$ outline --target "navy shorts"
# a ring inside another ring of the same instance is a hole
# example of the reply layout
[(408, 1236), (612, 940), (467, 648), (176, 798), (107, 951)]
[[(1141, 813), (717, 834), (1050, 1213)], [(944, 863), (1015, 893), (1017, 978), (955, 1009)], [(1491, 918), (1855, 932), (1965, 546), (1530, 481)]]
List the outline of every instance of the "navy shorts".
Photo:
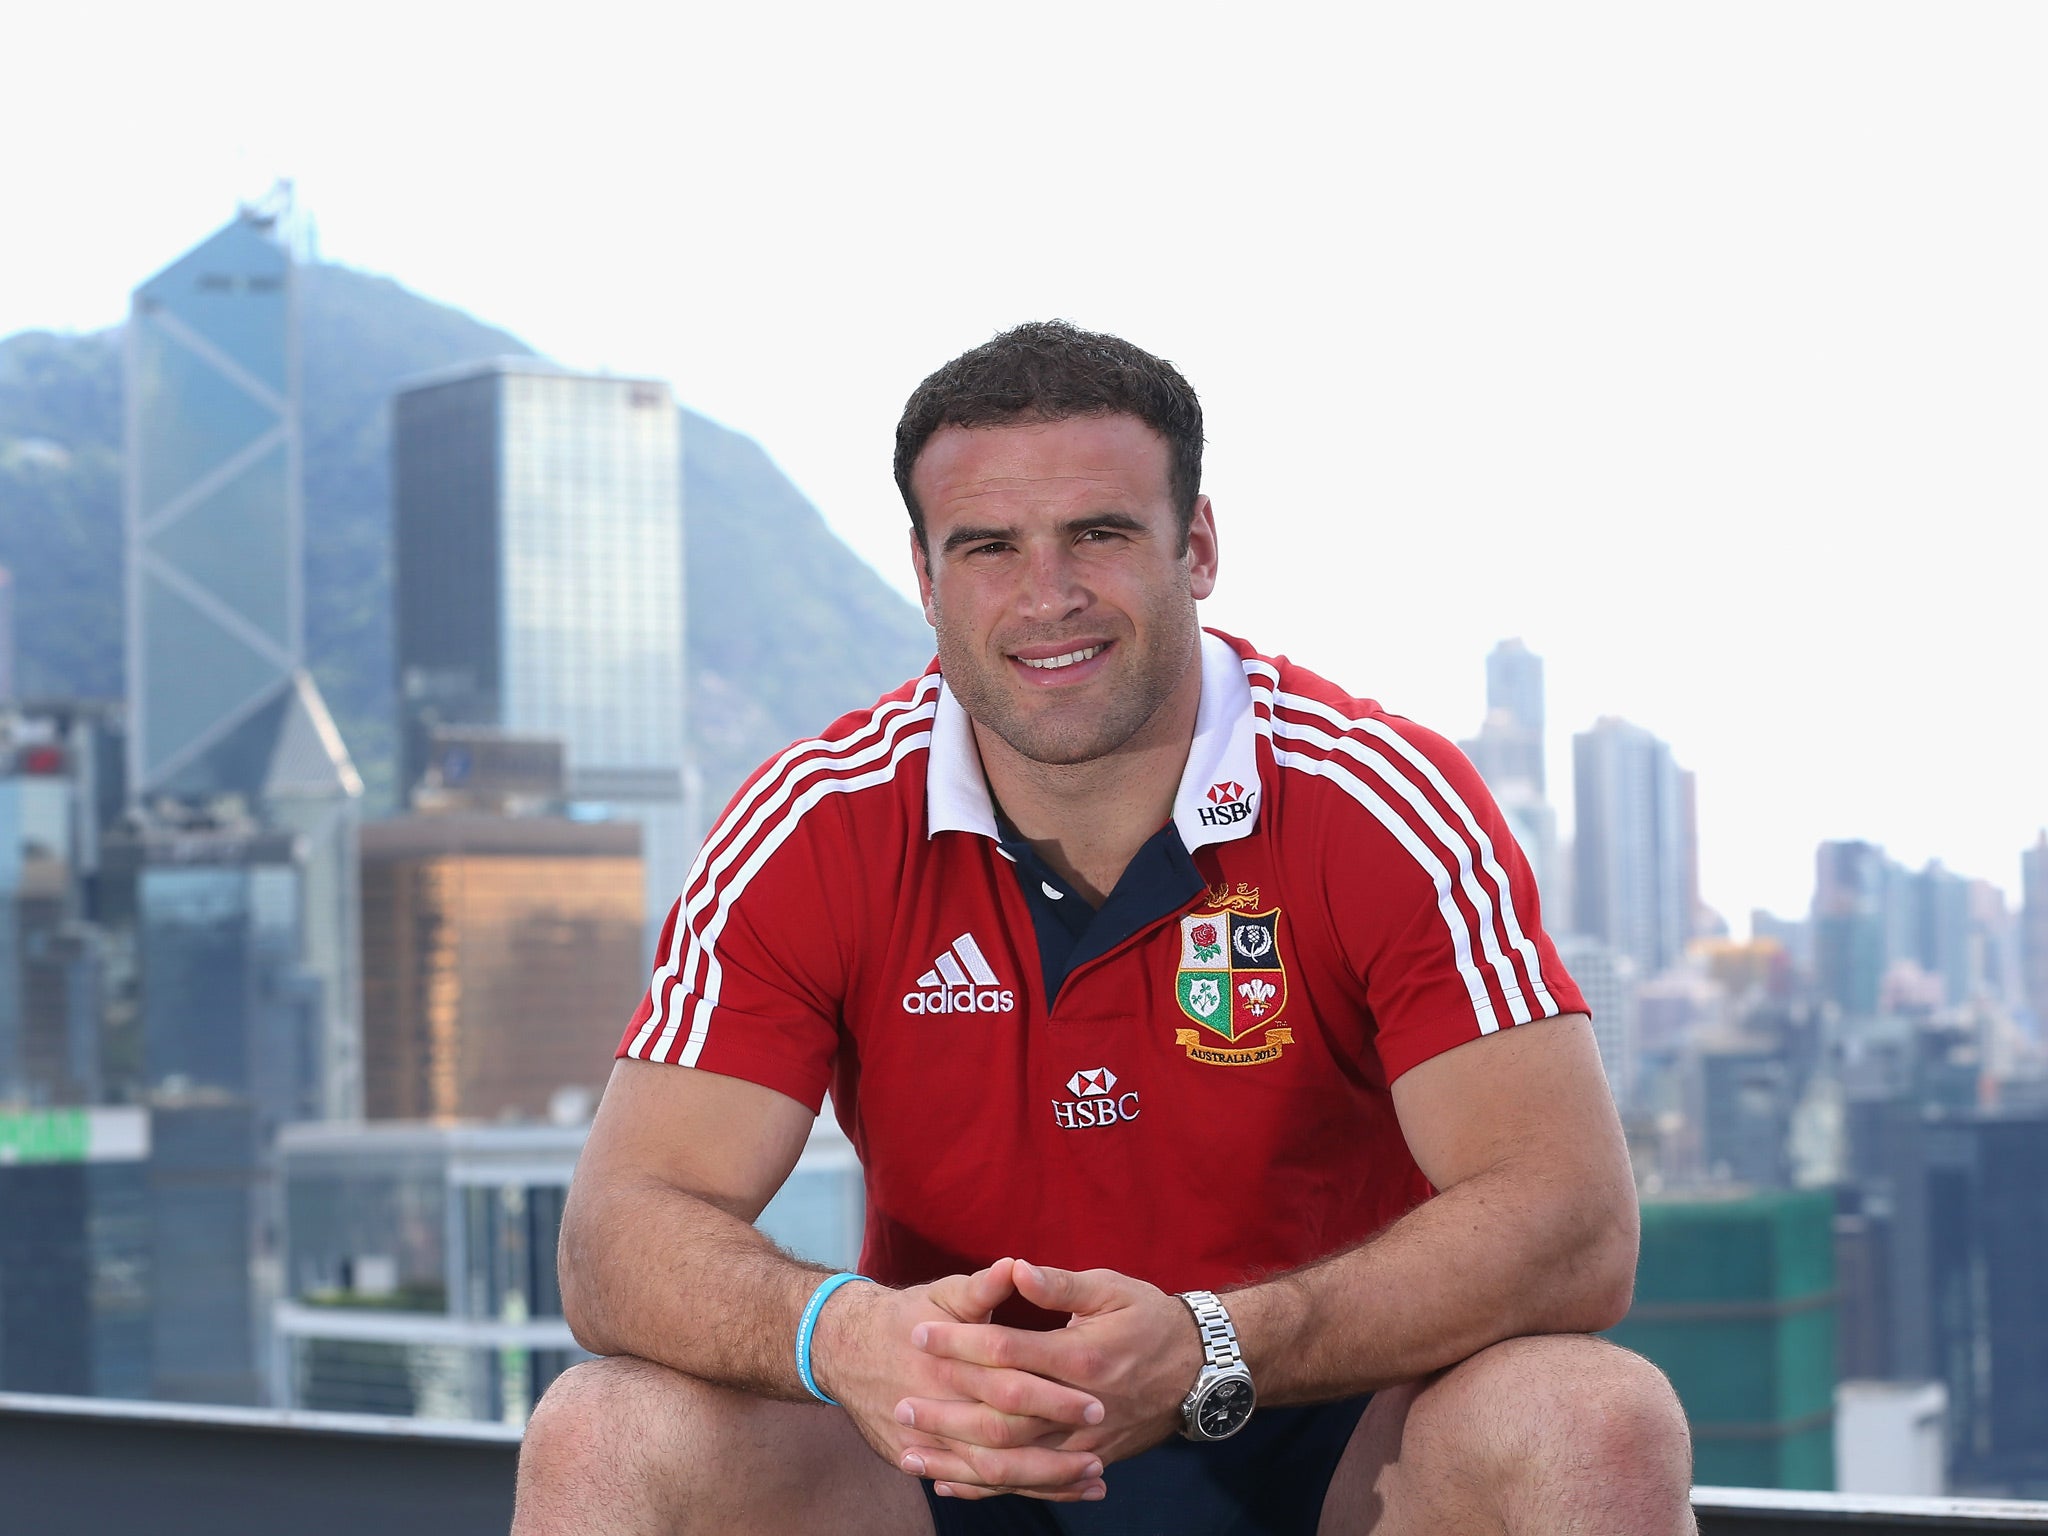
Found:
[(1057, 1503), (1011, 1495), (978, 1500), (939, 1498), (924, 1484), (937, 1536), (1315, 1536), (1327, 1487), (1369, 1399), (1370, 1394), (1330, 1404), (1259, 1409), (1241, 1432), (1225, 1441), (1203, 1444), (1174, 1437), (1143, 1454), (1111, 1465), (1106, 1472), (1107, 1496), (1101, 1501)]

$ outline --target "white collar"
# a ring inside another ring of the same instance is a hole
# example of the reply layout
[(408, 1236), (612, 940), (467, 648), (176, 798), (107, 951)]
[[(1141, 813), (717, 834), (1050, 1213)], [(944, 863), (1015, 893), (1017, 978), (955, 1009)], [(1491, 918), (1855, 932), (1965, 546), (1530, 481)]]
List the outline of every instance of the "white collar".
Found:
[[(1187, 849), (1243, 838), (1253, 830), (1258, 818), (1259, 791), (1252, 696), (1239, 656), (1227, 642), (1205, 630), (1201, 635), (1202, 688), (1193, 740), (1174, 802), (1173, 820)], [(944, 831), (965, 831), (997, 840), (997, 824), (968, 714), (942, 680), (929, 745), (926, 786), (928, 835)]]

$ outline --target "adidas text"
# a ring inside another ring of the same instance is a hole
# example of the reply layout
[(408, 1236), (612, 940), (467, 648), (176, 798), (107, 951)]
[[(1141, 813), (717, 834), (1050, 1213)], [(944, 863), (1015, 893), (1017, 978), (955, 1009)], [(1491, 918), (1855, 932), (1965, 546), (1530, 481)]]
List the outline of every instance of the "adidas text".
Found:
[(1016, 1010), (1014, 990), (991, 987), (954, 987), (911, 992), (904, 994), (903, 1005), (906, 1012), (914, 1014), (992, 1013), (1007, 1013)]

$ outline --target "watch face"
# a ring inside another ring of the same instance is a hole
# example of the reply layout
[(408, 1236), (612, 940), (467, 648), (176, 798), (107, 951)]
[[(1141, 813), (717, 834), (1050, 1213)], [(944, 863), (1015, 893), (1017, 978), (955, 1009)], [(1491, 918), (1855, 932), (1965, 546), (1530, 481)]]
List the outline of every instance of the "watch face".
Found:
[(1250, 1381), (1240, 1378), (1225, 1378), (1202, 1398), (1197, 1407), (1196, 1418), (1201, 1434), (1208, 1439), (1220, 1439), (1231, 1435), (1246, 1422), (1254, 1406), (1254, 1393)]

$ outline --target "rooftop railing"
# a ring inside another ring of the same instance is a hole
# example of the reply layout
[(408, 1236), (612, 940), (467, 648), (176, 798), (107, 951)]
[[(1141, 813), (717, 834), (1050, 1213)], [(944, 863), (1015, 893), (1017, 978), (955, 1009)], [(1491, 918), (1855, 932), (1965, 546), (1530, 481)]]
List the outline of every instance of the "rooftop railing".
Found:
[[(220, 1408), (0, 1394), (0, 1501), (5, 1529), (42, 1536), (99, 1536), (124, 1529), (173, 1536), (501, 1536), (509, 1529), (519, 1431), (512, 1427), (292, 1411)], [(1918, 1499), (1699, 1487), (1694, 1498), (1702, 1536), (1870, 1536), (1902, 1532), (2048, 1532), (2048, 1504), (1963, 1498)]]

